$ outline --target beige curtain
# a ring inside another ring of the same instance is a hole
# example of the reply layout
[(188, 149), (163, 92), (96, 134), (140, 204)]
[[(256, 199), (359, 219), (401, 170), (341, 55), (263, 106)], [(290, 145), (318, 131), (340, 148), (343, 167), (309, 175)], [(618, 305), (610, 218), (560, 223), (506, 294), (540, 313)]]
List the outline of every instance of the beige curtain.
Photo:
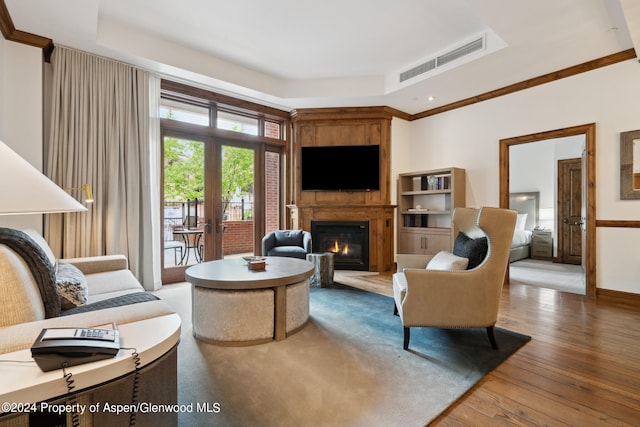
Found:
[[(130, 268), (146, 289), (157, 289), (160, 283), (159, 246), (154, 245), (159, 233), (159, 197), (153, 187), (158, 186), (157, 171), (159, 163), (159, 131), (153, 131), (158, 124), (156, 111), (149, 107), (157, 108), (157, 101), (150, 103), (154, 96), (159, 100), (159, 82), (147, 72), (122, 63), (71, 49), (57, 46), (51, 60), (53, 67), (51, 128), (50, 137), (45, 151), (47, 155), (46, 170), (48, 176), (62, 187), (80, 187), (87, 182), (93, 186), (94, 203), (87, 204), (88, 212), (49, 215), (45, 225), (45, 235), (55, 253), (62, 258), (111, 254), (124, 254), (128, 256)], [(73, 192), (75, 196), (82, 201), (82, 192)]]

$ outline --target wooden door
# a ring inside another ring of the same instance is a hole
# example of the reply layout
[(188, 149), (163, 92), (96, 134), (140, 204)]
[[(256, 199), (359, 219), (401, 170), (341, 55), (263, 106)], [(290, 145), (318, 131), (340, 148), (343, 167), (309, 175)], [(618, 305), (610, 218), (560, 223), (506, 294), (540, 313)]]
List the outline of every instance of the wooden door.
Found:
[(582, 227), (583, 221), (582, 200), (583, 196), (582, 185), (582, 158), (558, 160), (558, 214), (559, 218), (558, 227), (558, 252), (557, 261), (561, 263), (571, 264), (582, 265), (583, 231)]

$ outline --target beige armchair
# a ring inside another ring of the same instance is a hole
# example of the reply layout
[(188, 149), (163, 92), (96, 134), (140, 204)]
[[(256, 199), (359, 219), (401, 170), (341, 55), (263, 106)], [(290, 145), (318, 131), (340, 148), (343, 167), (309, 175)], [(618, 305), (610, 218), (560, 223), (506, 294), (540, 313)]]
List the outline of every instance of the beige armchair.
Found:
[(397, 254), (398, 273), (393, 275), (393, 288), (396, 313), (400, 316), (404, 329), (404, 350), (408, 349), (411, 327), (462, 328), (486, 328), (492, 347), (497, 350), (494, 327), (497, 320), (499, 305), (517, 213), (512, 210), (485, 207), (479, 210), (468, 208), (456, 208), (453, 214), (453, 221), (458, 229), (474, 239), (487, 235), (488, 253), (480, 264), (469, 270), (448, 271), (424, 269), (433, 256)]

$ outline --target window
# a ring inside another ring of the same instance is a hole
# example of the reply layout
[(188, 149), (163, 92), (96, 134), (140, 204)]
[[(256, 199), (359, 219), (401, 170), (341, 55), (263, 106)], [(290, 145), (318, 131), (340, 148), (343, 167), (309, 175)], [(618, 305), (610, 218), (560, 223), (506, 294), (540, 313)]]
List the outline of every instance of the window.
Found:
[(235, 114), (223, 111), (219, 111), (217, 117), (217, 128), (258, 136), (258, 119), (237, 114)]
[(174, 120), (180, 122), (235, 132), (269, 139), (272, 144), (273, 140), (286, 141), (286, 129), (290, 119), (289, 112), (261, 105), (173, 82), (162, 80), (160, 111), (160, 118)]
[(210, 126), (210, 111), (209, 107), (196, 105), (162, 98), (160, 102), (160, 118), (170, 119), (204, 126)]

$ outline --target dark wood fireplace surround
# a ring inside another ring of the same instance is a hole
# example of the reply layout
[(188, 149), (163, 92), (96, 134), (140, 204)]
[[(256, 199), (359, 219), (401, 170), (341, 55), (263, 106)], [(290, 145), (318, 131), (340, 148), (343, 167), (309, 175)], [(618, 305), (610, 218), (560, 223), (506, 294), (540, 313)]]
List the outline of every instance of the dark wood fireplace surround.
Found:
[[(291, 176), (291, 202), (287, 206), (287, 223), (290, 228), (311, 231), (311, 221), (369, 221), (369, 271), (386, 272), (392, 271), (394, 264), (394, 212), (395, 206), (390, 204), (390, 135), (392, 112), (384, 107), (364, 107), (362, 108), (335, 108), (295, 110), (292, 114), (293, 135), (289, 153)], [(332, 145), (380, 145), (381, 168), (380, 172), (381, 186), (379, 191), (354, 192), (344, 191), (300, 191), (301, 171), (300, 164), (301, 146), (330, 146)]]

